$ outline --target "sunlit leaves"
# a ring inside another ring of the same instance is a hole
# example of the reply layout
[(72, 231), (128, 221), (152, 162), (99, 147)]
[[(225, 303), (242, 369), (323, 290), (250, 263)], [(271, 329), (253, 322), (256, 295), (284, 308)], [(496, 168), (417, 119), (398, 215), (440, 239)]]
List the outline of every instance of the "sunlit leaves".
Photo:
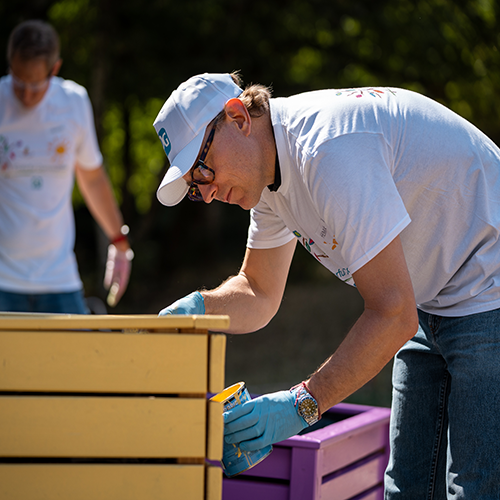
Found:
[[(126, 103), (127, 109), (118, 104), (108, 106), (103, 122), (104, 128), (104, 138), (102, 142), (102, 149), (106, 159), (106, 164), (109, 176), (115, 187), (115, 192), (119, 201), (124, 197), (121, 191), (124, 187), (133, 195), (137, 212), (143, 214), (148, 212), (158, 186), (159, 176), (164, 166), (165, 158), (163, 150), (159, 146), (157, 137), (152, 124), (163, 103), (161, 99), (153, 98), (148, 100), (144, 105), (134, 98), (130, 98)], [(125, 126), (124, 112), (129, 113), (128, 130)], [(132, 163), (125, 168), (124, 161)], [(130, 172), (129, 176), (125, 179), (125, 172)], [(126, 147), (131, 149), (125, 152)]]
[(163, 170), (166, 158), (163, 149), (158, 146), (158, 139), (152, 124), (164, 101), (153, 97), (142, 106), (138, 101), (134, 103), (131, 110), (131, 124), (132, 156), (134, 163), (134, 171), (127, 183), (128, 190), (134, 195), (137, 211), (142, 214), (147, 213), (151, 206), (152, 201), (156, 202), (155, 194), (158, 187), (159, 175)]
[(302, 47), (294, 57), (292, 58), (290, 66), (290, 76), (293, 81), (298, 83), (302, 83), (312, 80), (310, 79), (320, 72), (322, 68), (322, 55), (319, 50), (311, 47)]
[[(257, 82), (272, 86), (276, 95), (283, 96), (318, 88), (380, 85), (399, 86), (418, 91), (438, 100), (470, 120), (500, 142), (500, 101), (496, 98), (500, 84), (500, 32), (497, 28), (500, 6), (497, 0), (337, 0), (255, 0), (250, 4), (242, 0), (192, 0), (185, 2), (170, 0), (151, 0), (146, 7), (132, 0), (61, 0), (40, 2), (36, 5), (46, 5), (46, 17), (55, 25), (61, 36), (64, 62), (62, 76), (74, 79), (88, 88), (95, 107), (102, 111), (102, 146), (107, 167), (120, 200), (127, 194), (138, 214), (146, 213), (154, 200), (155, 185), (164, 165), (164, 155), (157, 141), (151, 124), (162, 103), (180, 82), (199, 72), (241, 70), (246, 83)], [(92, 93), (101, 90), (100, 101)]]

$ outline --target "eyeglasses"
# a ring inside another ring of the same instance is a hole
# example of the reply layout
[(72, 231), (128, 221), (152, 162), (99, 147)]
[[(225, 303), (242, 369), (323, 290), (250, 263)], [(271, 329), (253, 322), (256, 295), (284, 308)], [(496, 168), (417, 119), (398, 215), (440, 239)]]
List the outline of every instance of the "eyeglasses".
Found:
[(29, 90), (33, 92), (39, 92), (45, 89), (52, 75), (51, 76), (52, 70), (48, 75), (42, 82), (30, 83), (25, 82), (16, 77), (11, 70), (9, 72), (12, 78), (13, 83), (15, 87), (21, 90)]
[(203, 197), (197, 185), (207, 185), (213, 183), (215, 179), (215, 174), (214, 170), (207, 166), (204, 162), (214, 137), (215, 131), (215, 125), (210, 132), (201, 154), (195, 166), (191, 170), (191, 183), (188, 190), (188, 198), (192, 201), (204, 201)]

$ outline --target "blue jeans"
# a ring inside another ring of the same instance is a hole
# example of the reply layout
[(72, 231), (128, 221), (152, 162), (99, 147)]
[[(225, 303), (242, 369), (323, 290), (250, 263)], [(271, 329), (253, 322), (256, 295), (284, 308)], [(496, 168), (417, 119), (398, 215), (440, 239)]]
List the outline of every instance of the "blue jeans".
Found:
[(492, 311), (458, 318), (441, 317), (419, 312), (420, 327), (416, 336), (402, 347), (395, 358), (393, 374), (393, 398), (391, 420), (391, 455), (385, 478), (385, 499), (441, 500), (445, 499), (500, 500), (500, 309)]
[(0, 290), (0, 311), (9, 312), (57, 313), (78, 314), (88, 314), (89, 311), (86, 305), (83, 293), (81, 290), (75, 292), (59, 293), (24, 294), (8, 292)]

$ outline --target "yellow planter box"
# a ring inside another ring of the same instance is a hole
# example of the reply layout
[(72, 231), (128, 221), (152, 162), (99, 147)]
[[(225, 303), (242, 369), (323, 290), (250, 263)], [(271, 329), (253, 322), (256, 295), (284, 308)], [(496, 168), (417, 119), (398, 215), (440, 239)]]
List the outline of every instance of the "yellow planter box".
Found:
[(222, 480), (220, 469), (206, 466), (206, 459), (220, 460), (222, 455), (223, 423), (221, 405), (207, 401), (207, 393), (220, 392), (224, 387), (225, 335), (208, 331), (223, 331), (230, 326), (227, 316), (94, 316), (14, 314), (0, 313), (0, 500), (36, 498), (65, 499), (148, 499), (167, 498), (220, 500)]

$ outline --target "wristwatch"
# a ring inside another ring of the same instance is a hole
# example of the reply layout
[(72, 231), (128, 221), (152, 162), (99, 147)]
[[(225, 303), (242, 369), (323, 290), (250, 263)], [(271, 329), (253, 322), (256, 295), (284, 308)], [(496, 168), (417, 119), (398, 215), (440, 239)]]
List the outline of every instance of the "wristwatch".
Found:
[(292, 390), (297, 389), (295, 405), (298, 413), (306, 422), (310, 426), (314, 424), (320, 420), (321, 416), (320, 416), (317, 402), (311, 394), (304, 383), (294, 387)]

